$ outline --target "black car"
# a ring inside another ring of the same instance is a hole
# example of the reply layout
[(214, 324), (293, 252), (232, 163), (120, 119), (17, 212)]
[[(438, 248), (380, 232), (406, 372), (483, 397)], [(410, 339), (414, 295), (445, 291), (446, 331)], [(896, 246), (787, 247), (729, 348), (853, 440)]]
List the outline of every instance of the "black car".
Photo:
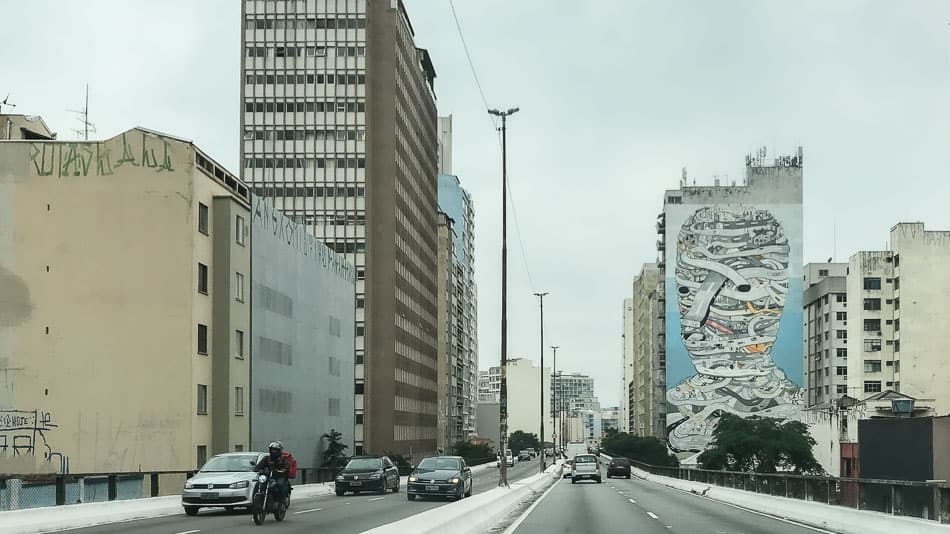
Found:
[(607, 478), (614, 476), (621, 476), (629, 479), (631, 476), (631, 464), (629, 459), (623, 458), (613, 458), (610, 462), (607, 468)]
[(356, 494), (365, 491), (372, 491), (383, 493), (389, 488), (396, 494), (400, 489), (400, 479), (398, 470), (391, 460), (384, 456), (361, 456), (352, 458), (335, 479), (335, 491), (337, 496), (343, 496), (345, 492), (350, 491)]
[(433, 496), (452, 497), (458, 500), (471, 495), (473, 490), (473, 481), (471, 470), (462, 457), (456, 456), (440, 456), (425, 458), (414, 468), (408, 479), (407, 490), (408, 500), (413, 501), (417, 497)]

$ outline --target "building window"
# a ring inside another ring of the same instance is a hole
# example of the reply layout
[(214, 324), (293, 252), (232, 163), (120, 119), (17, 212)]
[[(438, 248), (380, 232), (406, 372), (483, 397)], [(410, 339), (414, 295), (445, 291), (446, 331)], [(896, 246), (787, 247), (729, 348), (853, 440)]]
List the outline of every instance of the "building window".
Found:
[(356, 276), (357, 280), (365, 280), (365, 268), (357, 268), (356, 271)]
[(198, 231), (205, 235), (209, 235), (209, 207), (199, 202), (198, 213)]
[(895, 290), (899, 290), (900, 288), (900, 283), (899, 278), (895, 278), (894, 281), (894, 288)]
[(235, 297), (237, 301), (243, 302), (245, 297), (244, 286), (244, 275), (240, 273), (236, 273), (235, 288)]
[(358, 349), (355, 353), (355, 363), (358, 364), (363, 364), (364, 362), (364, 356), (365, 354), (363, 349)]
[(244, 449), (242, 444), (238, 444), (234, 445), (234, 452), (243, 452)]
[(879, 332), (881, 329), (881, 319), (864, 319), (864, 332)]
[(894, 340), (894, 352), (900, 352), (900, 340)]
[(895, 298), (893, 303), (894, 305), (894, 309), (896, 310), (900, 310), (900, 300), (899, 298)]
[(899, 255), (894, 255), (893, 260), (894, 265), (895, 267), (899, 267), (900, 264)]
[(881, 381), (864, 381), (864, 393), (876, 393), (882, 391), (881, 385)]
[(836, 385), (836, 393), (841, 394), (846, 394), (847, 392), (847, 385), (845, 384), (840, 384)]
[(356, 296), (356, 308), (360, 309), (365, 308), (365, 296), (361, 295)]
[(847, 296), (848, 295), (839, 293), (835, 295), (836, 301), (836, 302), (841, 303), (846, 303), (847, 301)]
[(881, 350), (881, 339), (864, 339), (864, 352), (876, 352)]
[(198, 265), (198, 291), (204, 294), (208, 294), (208, 267), (200, 262)]
[(328, 416), (340, 416), (340, 398), (328, 398)]
[(364, 414), (355, 414), (355, 424), (363, 424), (364, 416)]
[(881, 281), (880, 277), (865, 277), (863, 280), (863, 288), (866, 290), (881, 290)]
[(881, 298), (865, 298), (863, 301), (864, 310), (872, 311), (881, 310)]
[(840, 312), (836, 312), (836, 320), (841, 321), (843, 321), (847, 320), (847, 312), (843, 312), (839, 311)]
[(354, 394), (364, 394), (364, 383), (360, 382), (356, 383), (355, 384)]
[(235, 416), (243, 416), (244, 400), (243, 387), (239, 386), (235, 386)]
[(207, 385), (201, 384), (197, 384), (197, 415), (207, 415)]
[(245, 228), (244, 219), (241, 215), (236, 216), (235, 231), (235, 236), (237, 244), (244, 246), (245, 244)]
[(828, 276), (829, 271), (826, 269), (819, 269), (818, 274), (820, 276), (825, 277), (823, 276)]
[(881, 372), (882, 367), (881, 360), (864, 360), (864, 372), (867, 373)]
[(244, 348), (244, 332), (240, 330), (235, 330), (234, 342), (235, 348), (235, 357), (239, 359), (243, 359), (245, 355)]
[(895, 319), (894, 322), (894, 328), (895, 332), (900, 330), (900, 319)]
[(845, 366), (836, 366), (836, 376), (847, 376), (847, 367)]
[(203, 445), (198, 445), (196, 448), (196, 468), (199, 469), (206, 463), (207, 459), (207, 446)]
[(839, 339), (847, 339), (847, 330), (836, 330), (836, 338)]
[(836, 351), (836, 356), (840, 357), (847, 358), (847, 348), (837, 348)]
[(357, 322), (355, 328), (355, 335), (358, 336), (364, 336), (365, 334), (365, 324), (362, 322)]
[(198, 338), (197, 343), (197, 351), (199, 354), (208, 355), (208, 332), (207, 326), (202, 324), (198, 324), (197, 329), (197, 334)]

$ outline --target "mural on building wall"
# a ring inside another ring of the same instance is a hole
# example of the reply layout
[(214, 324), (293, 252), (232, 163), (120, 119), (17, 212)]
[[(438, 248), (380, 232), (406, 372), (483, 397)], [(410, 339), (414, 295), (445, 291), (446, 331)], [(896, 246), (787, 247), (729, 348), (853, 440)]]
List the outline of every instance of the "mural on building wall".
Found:
[(677, 451), (701, 451), (708, 445), (721, 413), (786, 419), (798, 417), (803, 401), (801, 366), (801, 291), (797, 267), (800, 263), (800, 206), (789, 206), (786, 224), (794, 226), (795, 243), (791, 246), (788, 231), (768, 208), (717, 205), (698, 208), (687, 206), (668, 214), (668, 230), (675, 233), (675, 258), (668, 258), (675, 268), (667, 268), (668, 409), (667, 426), (670, 447)]
[(38, 457), (50, 465), (51, 470), (58, 473), (69, 473), (69, 459), (61, 453), (54, 450), (49, 441), (49, 434), (56, 430), (57, 426), (53, 421), (51, 413), (43, 411), (9, 410), (0, 410), (0, 464), (8, 460), (16, 461), (24, 457)]
[(134, 130), (122, 134), (106, 141), (88, 142), (35, 142), (30, 145), (30, 158), (32, 170), (36, 176), (74, 177), (85, 176), (102, 176), (113, 175), (117, 169), (126, 166), (148, 168), (153, 169), (157, 172), (171, 172), (175, 170), (169, 149), (169, 141), (162, 137), (142, 131)]

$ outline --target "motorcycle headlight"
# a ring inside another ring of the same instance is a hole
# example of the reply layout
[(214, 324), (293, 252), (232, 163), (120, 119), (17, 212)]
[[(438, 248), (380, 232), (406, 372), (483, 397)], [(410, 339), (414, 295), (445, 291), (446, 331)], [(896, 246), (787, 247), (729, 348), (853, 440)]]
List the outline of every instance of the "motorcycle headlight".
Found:
[(460, 482), (460, 478), (453, 478), (449, 481), (453, 484), (457, 484)]
[(267, 481), (267, 476), (262, 474), (258, 477), (258, 481), (261, 483), (266, 483)]
[(410, 476), (408, 479), (409, 482), (415, 482), (417, 479), (418, 478), (414, 476)]
[(194, 484), (189, 480), (185, 482), (184, 487), (186, 489), (192, 489), (194, 486)]
[(229, 485), (230, 490), (231, 489), (238, 489), (247, 488), (249, 484), (247, 480), (244, 481), (236, 482)]

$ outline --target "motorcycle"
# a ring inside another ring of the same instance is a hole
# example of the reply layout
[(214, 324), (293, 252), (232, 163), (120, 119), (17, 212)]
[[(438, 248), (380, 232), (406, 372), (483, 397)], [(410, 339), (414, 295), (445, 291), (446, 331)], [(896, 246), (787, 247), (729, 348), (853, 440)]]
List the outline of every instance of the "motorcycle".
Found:
[(282, 499), (273, 498), (273, 493), (278, 480), (274, 478), (274, 470), (268, 468), (264, 473), (260, 473), (254, 489), (251, 509), (253, 521), (257, 525), (262, 525), (268, 513), (273, 513), (275, 520), (279, 522), (283, 521), (286, 515), (289, 504), (289, 491), (287, 491), (287, 495)]

